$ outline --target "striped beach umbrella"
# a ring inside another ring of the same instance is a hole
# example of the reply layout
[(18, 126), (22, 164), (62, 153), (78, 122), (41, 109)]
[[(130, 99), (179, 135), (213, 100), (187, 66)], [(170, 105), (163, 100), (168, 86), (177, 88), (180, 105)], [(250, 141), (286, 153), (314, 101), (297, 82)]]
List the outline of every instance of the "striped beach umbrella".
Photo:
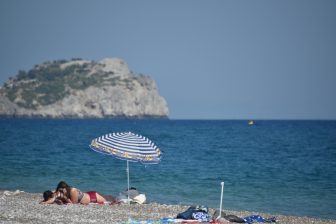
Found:
[(160, 150), (152, 141), (145, 137), (141, 135), (130, 132), (123, 132), (119, 133), (109, 133), (94, 139), (91, 141), (90, 148), (97, 152), (104, 154), (113, 156), (119, 159), (126, 160), (127, 162), (127, 168), (126, 170), (127, 174), (128, 188), (129, 190), (129, 161), (135, 162), (139, 162), (145, 164), (158, 164), (161, 158), (161, 154)]

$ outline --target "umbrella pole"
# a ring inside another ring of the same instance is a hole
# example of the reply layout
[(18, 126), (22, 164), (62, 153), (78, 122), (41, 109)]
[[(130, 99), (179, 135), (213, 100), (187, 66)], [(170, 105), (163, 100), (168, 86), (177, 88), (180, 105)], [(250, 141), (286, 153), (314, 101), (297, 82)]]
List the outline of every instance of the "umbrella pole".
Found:
[(222, 207), (223, 197), (224, 183), (225, 182), (221, 182), (221, 193), (220, 204), (220, 208), (219, 217), (221, 217)]
[[(128, 199), (127, 201), (128, 205), (130, 205), (129, 194), (129, 162), (127, 159), (127, 170), (126, 168), (127, 176), (127, 186), (128, 184), (127, 191), (127, 199)], [(131, 212), (131, 206), (128, 206), (129, 207), (128, 222), (129, 223), (131, 223), (131, 216), (130, 218)]]
[(128, 199), (127, 197), (128, 201), (127, 199), (128, 203), (129, 204), (130, 204), (129, 197), (129, 162), (127, 159), (127, 170), (126, 168), (127, 176), (127, 182), (128, 186), (127, 189), (127, 193)]

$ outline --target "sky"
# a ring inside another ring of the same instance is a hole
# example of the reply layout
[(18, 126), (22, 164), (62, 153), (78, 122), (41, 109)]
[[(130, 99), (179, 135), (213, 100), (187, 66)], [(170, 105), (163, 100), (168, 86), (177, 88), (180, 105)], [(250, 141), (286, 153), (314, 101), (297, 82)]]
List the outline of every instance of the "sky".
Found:
[(21, 70), (28, 70), (37, 64), (53, 60), (79, 58), (98, 61), (108, 57), (117, 57), (125, 60), (131, 71), (148, 75), (156, 81), (160, 95), (166, 99), (169, 109), (171, 119), (336, 119), (336, 1), (318, 0), (260, 0), (248, 1), (234, 0), (230, 1), (222, 0), (94, 0), (32, 0), (28, 1), (16, 0), (0, 0), (0, 85)]

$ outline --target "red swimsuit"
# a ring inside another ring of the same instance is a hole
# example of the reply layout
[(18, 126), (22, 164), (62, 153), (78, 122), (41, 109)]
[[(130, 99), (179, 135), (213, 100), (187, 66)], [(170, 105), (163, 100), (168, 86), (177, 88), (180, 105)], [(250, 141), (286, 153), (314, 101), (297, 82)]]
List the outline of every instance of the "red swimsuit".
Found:
[(85, 192), (89, 195), (90, 199), (90, 202), (93, 203), (97, 203), (97, 202), (96, 192), (95, 191), (91, 191), (89, 192)]

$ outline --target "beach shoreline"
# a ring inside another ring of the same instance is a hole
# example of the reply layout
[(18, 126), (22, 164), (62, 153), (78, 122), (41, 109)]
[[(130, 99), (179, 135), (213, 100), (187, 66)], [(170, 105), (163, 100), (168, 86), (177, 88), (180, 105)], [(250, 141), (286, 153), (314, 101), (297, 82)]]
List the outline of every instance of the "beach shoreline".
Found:
[[(177, 214), (186, 210), (190, 206), (180, 205), (170, 205), (153, 203), (140, 205), (136, 204), (130, 205), (125, 204), (117, 205), (80, 205), (76, 204), (64, 205), (55, 205), (57, 204), (48, 205), (38, 204), (42, 199), (42, 194), (33, 193), (29, 193), (21, 191), (0, 191), (0, 223), (8, 224), (19, 223), (92, 223), (125, 223), (129, 220), (143, 221), (148, 220), (159, 220), (165, 218), (175, 218)], [(312, 223), (317, 224), (327, 224), (336, 223), (336, 220), (329, 220), (304, 217), (287, 216), (275, 214), (269, 214), (244, 211), (232, 211), (224, 210), (226, 214), (230, 214), (242, 217), (257, 214), (266, 217), (276, 217), (278, 221), (277, 223), (296, 224)], [(212, 215), (215, 209), (209, 208), (209, 214)]]

